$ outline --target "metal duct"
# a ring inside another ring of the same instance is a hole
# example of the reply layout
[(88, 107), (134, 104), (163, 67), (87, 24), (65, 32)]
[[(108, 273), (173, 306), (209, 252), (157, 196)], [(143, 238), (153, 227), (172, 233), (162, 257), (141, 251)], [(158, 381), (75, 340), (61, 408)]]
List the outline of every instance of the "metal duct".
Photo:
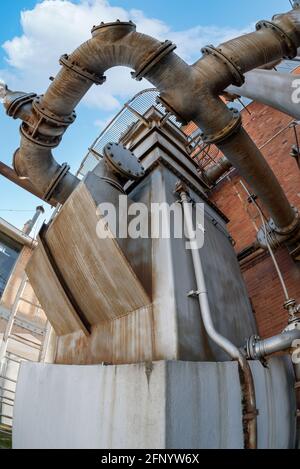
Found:
[(245, 75), (246, 80), (243, 86), (237, 87), (232, 85), (227, 88), (226, 92), (249, 98), (272, 107), (297, 119), (300, 119), (300, 107), (298, 102), (292, 100), (293, 93), (295, 93), (297, 85), (296, 80), (298, 80), (298, 89), (299, 85), (300, 76), (273, 71), (263, 70), (253, 70)]
[[(283, 57), (295, 58), (300, 42), (300, 10), (296, 5), (294, 10), (284, 15), (277, 15), (272, 22), (264, 21), (257, 24), (257, 31), (227, 42), (216, 48), (209, 46), (203, 49), (204, 57), (190, 67), (173, 52), (175, 47), (168, 41), (162, 43), (150, 37), (135, 32), (135, 26), (131, 23), (120, 22), (105, 24), (92, 28), (92, 39), (80, 46), (72, 55), (60, 58), (63, 67), (43, 97), (23, 96), (12, 100), (7, 89), (5, 101), (9, 115), (23, 118), (21, 146), (15, 156), (15, 169), (19, 175), (29, 177), (31, 181), (44, 195), (45, 201), (52, 197), (63, 204), (79, 181), (69, 173), (67, 165), (59, 166), (52, 156), (52, 149), (59, 145), (62, 135), (75, 118), (74, 109), (93, 83), (102, 84), (105, 79), (104, 74), (107, 69), (120, 64), (134, 69), (133, 77), (139, 80), (145, 77), (160, 90), (163, 104), (185, 121), (194, 120), (204, 132), (204, 141), (216, 144), (233, 165), (238, 168), (241, 174), (267, 207), (273, 219), (275, 229), (280, 235), (295, 234), (299, 226), (298, 218), (288, 201), (278, 181), (254, 143), (243, 129), (239, 115), (230, 111), (218, 96), (231, 84), (242, 86), (246, 72)], [(21, 108), (31, 102), (31, 107), (25, 114)]]

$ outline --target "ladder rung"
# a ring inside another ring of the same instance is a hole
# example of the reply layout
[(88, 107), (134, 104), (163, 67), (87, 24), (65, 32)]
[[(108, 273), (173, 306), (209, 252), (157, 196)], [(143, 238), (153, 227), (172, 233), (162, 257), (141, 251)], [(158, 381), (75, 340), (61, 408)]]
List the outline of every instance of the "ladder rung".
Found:
[(0, 417), (8, 419), (13, 420), (13, 418), (14, 417), (10, 416), (4, 414), (0, 414)]
[(10, 361), (16, 363), (20, 365), (21, 363), (22, 362), (14, 359), (13, 359), (6, 355), (5, 358), (5, 360)]
[(20, 336), (12, 334), (13, 335), (9, 335), (9, 339), (14, 340), (25, 345), (29, 345), (31, 347), (35, 349), (40, 350), (41, 346), (37, 344), (37, 343), (30, 340), (31, 339), (24, 338)]
[(9, 436), (10, 438), (11, 436), (12, 435), (10, 431), (6, 430), (3, 430), (0, 425), (0, 434)]
[(0, 374), (0, 379), (6, 380), (16, 384), (17, 382), (17, 381), (11, 378), (1, 375)]
[(28, 304), (39, 309), (42, 309), (40, 305), (41, 304), (37, 304), (30, 301), (23, 297), (21, 297), (20, 296), (19, 301), (24, 302), (27, 304)]
[(0, 389), (5, 392), (9, 392), (13, 394), (17, 393), (16, 392), (15, 390), (11, 390), (3, 387), (1, 386), (0, 385)]
[(13, 352), (8, 352), (9, 354), (14, 356), (15, 357), (20, 358), (21, 361), (26, 361), (26, 362), (30, 361), (30, 360), (17, 354)]
[(8, 400), (12, 402), (14, 402), (14, 399), (10, 398), (0, 394), (0, 399), (3, 399)]
[(13, 408), (14, 406), (15, 405), (7, 402), (4, 402), (4, 400), (0, 398), (0, 402), (2, 406), (4, 406), (2, 405), (8, 406)]

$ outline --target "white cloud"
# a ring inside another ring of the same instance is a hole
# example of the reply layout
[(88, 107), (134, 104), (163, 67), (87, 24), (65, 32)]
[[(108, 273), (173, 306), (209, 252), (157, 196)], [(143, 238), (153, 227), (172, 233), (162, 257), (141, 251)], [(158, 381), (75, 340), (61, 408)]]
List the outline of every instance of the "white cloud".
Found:
[[(133, 20), (137, 25), (137, 29), (160, 39), (170, 39), (178, 45), (177, 53), (190, 62), (201, 56), (200, 50), (203, 46), (210, 43), (216, 44), (245, 32), (227, 28), (200, 26), (184, 31), (174, 31), (165, 23), (157, 19), (146, 17), (142, 11), (136, 10), (128, 11), (120, 7), (112, 7), (107, 0), (82, 0), (76, 4), (69, 0), (44, 0), (32, 9), (21, 12), (21, 23), (23, 34), (5, 42), (2, 46), (6, 54), (7, 68), (0, 71), (1, 76), (6, 80), (10, 87), (27, 91), (43, 92), (49, 86), (49, 76), (54, 76), (59, 69), (58, 58), (64, 53), (70, 53), (81, 43), (90, 37), (90, 31), (93, 25), (118, 19), (124, 21)], [(108, 79), (104, 86), (93, 87), (84, 100), (85, 105), (111, 112), (120, 106), (120, 102), (149, 85), (146, 81), (140, 83), (131, 79), (129, 70), (122, 70), (115, 68), (106, 73)]]

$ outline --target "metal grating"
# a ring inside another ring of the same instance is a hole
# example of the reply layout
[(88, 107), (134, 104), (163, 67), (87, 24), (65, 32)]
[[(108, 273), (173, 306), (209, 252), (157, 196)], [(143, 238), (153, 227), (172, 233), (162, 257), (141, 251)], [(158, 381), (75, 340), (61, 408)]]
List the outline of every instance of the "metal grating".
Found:
[[(165, 109), (161, 104), (157, 103), (157, 99), (160, 94), (156, 88), (152, 88), (141, 91), (126, 103), (120, 111), (106, 127), (97, 138), (89, 149), (88, 153), (84, 159), (76, 175), (80, 178), (84, 177), (88, 172), (93, 170), (102, 156), (105, 145), (110, 142), (119, 142), (123, 135), (129, 131), (138, 121), (143, 120), (143, 117), (151, 107), (154, 107), (160, 111), (164, 117), (168, 114)], [(175, 116), (171, 115), (167, 118), (180, 128), (181, 124), (177, 122)]]

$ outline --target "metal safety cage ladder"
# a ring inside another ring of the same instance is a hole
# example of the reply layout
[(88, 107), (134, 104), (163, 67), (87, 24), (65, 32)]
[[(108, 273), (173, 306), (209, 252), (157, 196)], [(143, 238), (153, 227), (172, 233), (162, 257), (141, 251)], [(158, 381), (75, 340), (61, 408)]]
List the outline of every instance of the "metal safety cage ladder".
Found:
[[(38, 311), (42, 309), (39, 303), (35, 303), (28, 300), (23, 296), (27, 285), (29, 282), (25, 273), (24, 273), (11, 310), (8, 319), (7, 323), (0, 346), (0, 425), (5, 425), (5, 432), (9, 433), (9, 429), (12, 427), (13, 417), (13, 411), (15, 399), (16, 388), (20, 366), (22, 362), (30, 361), (27, 355), (22, 352), (18, 353), (13, 349), (12, 345), (18, 343), (26, 347), (28, 351), (36, 350), (38, 353), (38, 362), (44, 362), (46, 353), (48, 347), (51, 331), (51, 327), (49, 322), (46, 323), (46, 327), (40, 332), (41, 336), (41, 341), (35, 341), (13, 332), (14, 326), (29, 328), (18, 315), (21, 303), (25, 303), (31, 305)], [(9, 374), (13, 370), (13, 377)]]

